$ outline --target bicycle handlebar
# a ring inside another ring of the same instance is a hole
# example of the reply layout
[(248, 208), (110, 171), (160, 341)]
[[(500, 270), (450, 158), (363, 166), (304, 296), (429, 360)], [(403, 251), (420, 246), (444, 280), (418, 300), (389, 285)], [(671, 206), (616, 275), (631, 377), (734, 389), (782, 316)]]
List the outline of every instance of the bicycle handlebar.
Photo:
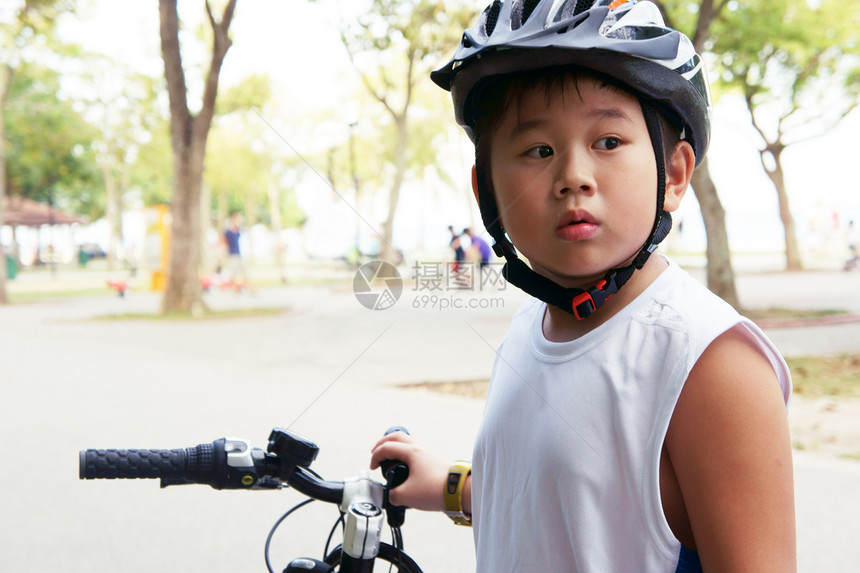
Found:
[(310, 497), (332, 503), (341, 503), (343, 495), (343, 483), (325, 481), (314, 476), (306, 469), (315, 458), (318, 450), (316, 445), (295, 434), (276, 428), (270, 436), (269, 453), (251, 446), (246, 440), (235, 438), (221, 438), (212, 442), (182, 449), (89, 449), (80, 451), (79, 474), (80, 479), (161, 479), (161, 487), (186, 484), (204, 484), (216, 489), (279, 489), (288, 485)]
[[(370, 479), (366, 471), (346, 481), (325, 481), (308, 470), (319, 450), (313, 442), (283, 429), (276, 428), (270, 433), (267, 451), (254, 447), (246, 440), (237, 438), (224, 438), (182, 449), (89, 449), (80, 451), (78, 476), (82, 479), (161, 479), (161, 487), (185, 484), (204, 484), (216, 489), (279, 489), (289, 486), (312, 498), (339, 505), (346, 522), (341, 560), (347, 565), (344, 571), (366, 571), (359, 563), (371, 563), (377, 556), (403, 567), (404, 571), (421, 571), (398, 546), (402, 541), (391, 547), (380, 542), (383, 508), (392, 529), (402, 526), (405, 508), (391, 505), (387, 491), (403, 482), (408, 475), (408, 468), (401, 462), (386, 459), (383, 470), (387, 484), (381, 484)], [(390, 431), (405, 430), (393, 427)]]

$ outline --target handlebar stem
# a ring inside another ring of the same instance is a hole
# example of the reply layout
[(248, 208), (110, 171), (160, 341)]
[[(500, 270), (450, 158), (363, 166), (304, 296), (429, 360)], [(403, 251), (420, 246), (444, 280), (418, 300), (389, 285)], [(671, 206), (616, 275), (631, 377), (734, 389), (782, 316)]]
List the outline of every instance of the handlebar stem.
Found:
[(364, 470), (357, 475), (351, 478), (345, 479), (343, 483), (343, 500), (340, 505), (341, 511), (347, 512), (350, 506), (355, 503), (367, 501), (379, 507), (383, 504), (384, 485), (372, 479), (368, 471)]
[(381, 483), (371, 479), (367, 471), (362, 471), (356, 476), (344, 481), (343, 492), (343, 499), (340, 505), (341, 510), (346, 514), (346, 524), (342, 546), (345, 554), (357, 559), (373, 559), (378, 555), (385, 516), (382, 510), (384, 487)]

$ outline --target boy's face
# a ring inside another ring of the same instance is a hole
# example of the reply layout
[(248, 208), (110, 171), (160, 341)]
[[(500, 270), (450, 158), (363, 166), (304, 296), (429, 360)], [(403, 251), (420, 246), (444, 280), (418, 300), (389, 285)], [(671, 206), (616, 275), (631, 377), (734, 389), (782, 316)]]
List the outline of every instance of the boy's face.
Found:
[(632, 260), (649, 236), (656, 215), (657, 171), (653, 148), (639, 102), (634, 97), (586, 77), (566, 80), (563, 90), (532, 89), (508, 107), (492, 139), (490, 160), (492, 180), (501, 220), (508, 235), (537, 272), (565, 286), (589, 285), (602, 278), (607, 270), (622, 266)]

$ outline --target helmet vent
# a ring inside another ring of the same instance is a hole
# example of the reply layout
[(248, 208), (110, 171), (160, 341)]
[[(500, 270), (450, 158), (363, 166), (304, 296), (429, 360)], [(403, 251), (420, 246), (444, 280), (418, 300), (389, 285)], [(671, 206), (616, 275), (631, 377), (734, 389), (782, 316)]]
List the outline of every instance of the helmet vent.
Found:
[(594, 4), (594, 0), (577, 0), (574, 9), (573, 15), (575, 16), (590, 8)]
[(511, 29), (514, 30), (518, 29), (523, 26), (539, 3), (541, 0), (517, 0), (512, 9), (511, 20)]
[(557, 11), (553, 19), (554, 22), (560, 22), (571, 18), (580, 14), (590, 8), (594, 4), (594, 0), (566, 0)]
[(501, 0), (495, 0), (489, 8), (487, 13), (485, 27), (486, 36), (488, 37), (492, 35), (498, 21), (498, 17), (501, 10)]

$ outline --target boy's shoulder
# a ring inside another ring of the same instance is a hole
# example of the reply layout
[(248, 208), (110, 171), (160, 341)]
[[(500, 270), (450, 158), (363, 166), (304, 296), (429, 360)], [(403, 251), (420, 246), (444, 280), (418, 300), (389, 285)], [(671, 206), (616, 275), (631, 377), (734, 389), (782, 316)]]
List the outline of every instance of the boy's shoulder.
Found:
[(668, 337), (675, 344), (684, 344), (694, 355), (704, 349), (710, 341), (739, 323), (750, 323), (736, 309), (712, 292), (698, 280), (668, 258), (669, 265), (653, 283), (621, 312), (613, 329), (617, 333), (623, 331), (649, 337)]
[(694, 317), (710, 318), (723, 317), (730, 321), (736, 321), (741, 317), (735, 309), (674, 262), (666, 258), (669, 265), (657, 280), (643, 293), (648, 295), (642, 310), (645, 316), (655, 320), (660, 319), (671, 322), (677, 320), (687, 320)]

